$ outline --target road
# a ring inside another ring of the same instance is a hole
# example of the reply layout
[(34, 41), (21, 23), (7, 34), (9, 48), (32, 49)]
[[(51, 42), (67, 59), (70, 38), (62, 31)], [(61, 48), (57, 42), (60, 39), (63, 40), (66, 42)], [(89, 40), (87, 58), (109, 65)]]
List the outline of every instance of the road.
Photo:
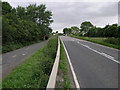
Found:
[(93, 43), (87, 41), (74, 38), (66, 36), (62, 36), (60, 37), (64, 44), (68, 53), (73, 67), (79, 84), (81, 88), (118, 88), (118, 65), (120, 65), (120, 62), (118, 60), (118, 50), (107, 47)]
[(3, 78), (7, 75), (16, 67), (20, 64), (35, 52), (35, 51), (44, 46), (45, 43), (46, 45), (47, 41), (45, 41), (35, 44), (22, 48), (18, 49), (14, 51), (9, 52), (2, 55), (2, 78)]

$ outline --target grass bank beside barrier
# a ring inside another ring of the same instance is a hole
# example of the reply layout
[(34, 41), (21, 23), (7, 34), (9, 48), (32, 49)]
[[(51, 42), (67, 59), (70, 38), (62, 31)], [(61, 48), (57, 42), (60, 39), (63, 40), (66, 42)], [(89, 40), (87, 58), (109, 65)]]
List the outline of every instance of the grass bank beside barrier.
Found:
[(31, 56), (22, 64), (20, 65), (16, 68), (3, 80), (2, 85), (3, 88), (45, 88), (47, 85), (49, 78), (56, 55), (57, 50), (58, 42), (57, 43), (58, 39), (57, 36), (54, 36), (49, 39), (47, 44), (42, 48), (37, 51)]
[[(59, 65), (58, 76), (60, 78), (56, 80), (58, 80), (57, 83), (56, 87), (59, 88), (66, 88), (68, 90), (71, 88), (70, 83), (70, 79), (68, 67), (69, 67), (67, 63), (67, 59), (65, 51), (62, 43), (61, 42), (60, 40), (60, 60)], [(57, 89), (56, 88), (56, 90), (57, 90)]]
[(75, 38), (76, 38), (85, 40), (99, 44), (110, 47), (118, 49), (120, 49), (120, 39), (118, 38), (104, 38), (100, 37), (102, 38), (98, 37), (81, 37), (72, 35), (68, 35)]

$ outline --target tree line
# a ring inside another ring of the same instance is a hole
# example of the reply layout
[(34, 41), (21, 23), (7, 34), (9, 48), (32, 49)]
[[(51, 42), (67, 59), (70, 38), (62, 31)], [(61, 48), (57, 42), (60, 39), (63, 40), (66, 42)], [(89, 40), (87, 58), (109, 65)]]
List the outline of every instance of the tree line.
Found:
[(23, 44), (31, 42), (36, 41), (47, 39), (52, 31), (51, 27), (50, 29), (50, 24), (53, 22), (52, 17), (52, 12), (48, 10), (47, 9), (45, 5), (43, 4), (38, 5), (34, 4), (28, 5), (30, 6), (23, 7), (19, 6), (15, 8), (14, 8), (7, 2), (1, 2), (2, 4), (2, 39), (3, 45), (5, 45), (13, 43), (19, 43)]
[(71, 34), (79, 36), (96, 37), (113, 37), (117, 38), (120, 37), (120, 26), (118, 26), (118, 24), (107, 25), (104, 27), (103, 28), (94, 26), (91, 22), (87, 21), (84, 22), (82, 22), (80, 26), (80, 28), (76, 26), (72, 26), (71, 28), (64, 28), (63, 31), (64, 34)]

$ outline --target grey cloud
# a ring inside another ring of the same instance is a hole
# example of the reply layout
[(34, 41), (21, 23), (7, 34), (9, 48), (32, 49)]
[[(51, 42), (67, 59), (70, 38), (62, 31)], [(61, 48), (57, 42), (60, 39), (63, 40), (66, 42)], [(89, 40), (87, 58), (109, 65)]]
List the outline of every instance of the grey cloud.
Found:
[[(117, 23), (117, 7), (118, 9), (117, 3), (113, 2), (103, 3), (104, 2), (99, 3), (101, 2), (94, 3), (96, 2), (92, 3), (86, 3), (80, 2), (82, 3), (74, 3), (70, 5), (69, 3), (68, 6), (65, 2), (63, 5), (59, 4), (58, 6), (56, 3), (56, 8), (53, 9), (56, 9), (52, 11), (56, 11), (54, 12), (56, 13), (52, 12), (56, 15), (52, 16), (55, 18), (55, 23), (60, 24), (60, 23), (64, 23), (63, 27), (62, 25), (61, 28), (63, 28), (66, 26), (64, 25), (69, 26), (75, 25), (79, 26), (83, 21), (87, 21), (87, 20), (92, 22), (94, 25), (99, 26), (105, 26), (107, 24)], [(65, 7), (63, 6), (66, 5)], [(60, 9), (57, 9), (58, 8)]]
[[(63, 29), (65, 27), (74, 26), (72, 25), (80, 26), (80, 25), (82, 22), (87, 20), (92, 22), (94, 25), (99, 26), (104, 26), (109, 23), (109, 24), (116, 23), (117, 23), (118, 16), (117, 18), (118, 12), (118, 3), (116, 2), (46, 2), (43, 4), (46, 4), (48, 10), (51, 10), (53, 14), (53, 17), (54, 23), (51, 25), (53, 29)], [(29, 4), (27, 3), (28, 4), (22, 3), (24, 4), (16, 3), (12, 3), (12, 5), (20, 5), (25, 6)], [(37, 2), (37, 4), (40, 4), (40, 2)], [(32, 4), (32, 2), (28, 2), (31, 4)]]

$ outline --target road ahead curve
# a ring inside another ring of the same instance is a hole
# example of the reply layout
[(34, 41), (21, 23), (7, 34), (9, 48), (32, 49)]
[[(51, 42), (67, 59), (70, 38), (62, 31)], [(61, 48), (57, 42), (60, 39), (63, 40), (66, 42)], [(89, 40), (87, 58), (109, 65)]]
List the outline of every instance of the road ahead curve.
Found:
[(102, 46), (97, 44), (82, 40), (66, 36), (62, 36), (60, 37), (63, 42), (64, 43), (69, 55), (72, 64), (78, 80), (79, 84), (81, 88), (118, 88), (118, 65), (120, 65), (120, 62), (118, 60), (118, 50), (109, 48), (107, 47)]
[(11, 72), (12, 70), (13, 69), (20, 64), (35, 52), (35, 51), (44, 46), (45, 43), (46, 45), (47, 41), (44, 41), (36, 44), (35, 44), (22, 48), (18, 49), (14, 51), (9, 52), (2, 55), (2, 78), (3, 78)]

